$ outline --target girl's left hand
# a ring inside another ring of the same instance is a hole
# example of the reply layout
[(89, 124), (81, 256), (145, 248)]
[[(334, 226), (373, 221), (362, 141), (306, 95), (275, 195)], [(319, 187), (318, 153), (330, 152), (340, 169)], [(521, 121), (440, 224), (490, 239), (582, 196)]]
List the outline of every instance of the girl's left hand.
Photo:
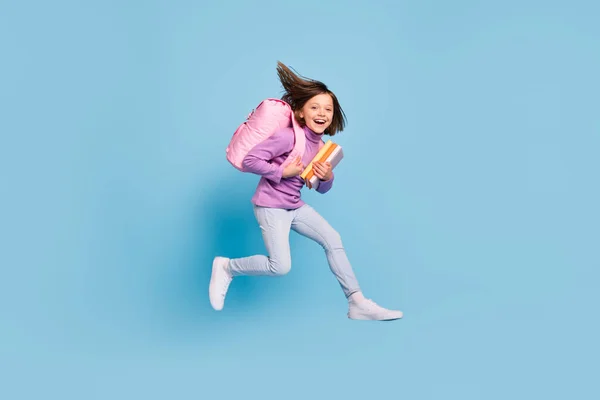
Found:
[(314, 174), (321, 180), (323, 181), (327, 181), (331, 179), (332, 177), (332, 170), (331, 165), (330, 163), (316, 162), (313, 165)]

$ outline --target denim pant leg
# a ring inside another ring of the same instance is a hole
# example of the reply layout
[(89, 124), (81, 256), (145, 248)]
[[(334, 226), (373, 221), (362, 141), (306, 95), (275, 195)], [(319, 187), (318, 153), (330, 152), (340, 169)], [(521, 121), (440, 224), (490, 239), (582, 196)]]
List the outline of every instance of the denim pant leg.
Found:
[(360, 288), (343, 246), (341, 238), (337, 231), (333, 229), (329, 223), (309, 205), (304, 205), (295, 211), (295, 214), (291, 228), (298, 233), (313, 240), (323, 247), (331, 270), (337, 279), (346, 297), (348, 297), (354, 293), (360, 291)]
[(287, 274), (291, 268), (291, 258), (289, 238), (291, 225), (294, 212), (283, 209), (269, 208), (254, 206), (254, 213), (261, 230), (268, 256), (262, 255), (255, 255), (247, 257), (231, 259), (229, 264), (231, 272), (233, 276), (249, 275), (257, 276), (261, 275), (272, 276), (279, 276)]

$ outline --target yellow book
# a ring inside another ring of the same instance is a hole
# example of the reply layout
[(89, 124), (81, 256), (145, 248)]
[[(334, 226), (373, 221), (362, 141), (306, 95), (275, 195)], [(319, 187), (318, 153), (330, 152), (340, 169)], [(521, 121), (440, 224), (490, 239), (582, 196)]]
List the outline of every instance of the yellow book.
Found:
[(334, 143), (329, 139), (307, 166), (300, 176), (305, 182), (309, 189), (317, 189), (320, 182), (319, 178), (314, 175), (314, 172), (312, 167), (314, 162), (327, 162), (331, 164), (333, 170), (337, 166), (343, 157), (343, 151), (341, 146)]

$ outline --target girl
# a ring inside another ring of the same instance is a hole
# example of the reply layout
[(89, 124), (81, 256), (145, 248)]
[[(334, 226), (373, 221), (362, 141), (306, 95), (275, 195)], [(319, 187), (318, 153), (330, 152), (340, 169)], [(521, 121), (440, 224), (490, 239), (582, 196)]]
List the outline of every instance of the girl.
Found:
[[(402, 318), (403, 312), (384, 309), (363, 295), (344, 249), (340, 236), (320, 214), (302, 200), (300, 192), (305, 184), (299, 175), (316, 154), (323, 135), (333, 136), (345, 128), (345, 115), (335, 95), (322, 82), (298, 76), (278, 61), (278, 75), (286, 94), (281, 99), (290, 105), (306, 136), (306, 148), (302, 159), (298, 158), (283, 169), (282, 164), (294, 147), (294, 135), (291, 127), (282, 129), (252, 149), (244, 159), (244, 169), (261, 176), (252, 200), (255, 216), (260, 227), (268, 255), (257, 255), (234, 259), (216, 256), (213, 262), (209, 293), (211, 305), (216, 310), (222, 310), (229, 285), (234, 277), (244, 275), (282, 276), (288, 273), (291, 267), (289, 232), (293, 230), (300, 234), (313, 240), (323, 247), (330, 269), (337, 279), (349, 303), (347, 318), (363, 320), (390, 320)], [(320, 180), (317, 192), (324, 194), (330, 190), (334, 181), (334, 175), (329, 163), (314, 163), (315, 174)]]

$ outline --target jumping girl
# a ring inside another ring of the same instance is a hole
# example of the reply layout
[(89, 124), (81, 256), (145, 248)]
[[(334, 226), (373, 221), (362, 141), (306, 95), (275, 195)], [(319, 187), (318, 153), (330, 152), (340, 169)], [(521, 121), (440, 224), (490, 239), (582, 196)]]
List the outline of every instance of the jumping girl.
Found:
[[(282, 164), (294, 147), (294, 135), (292, 127), (281, 129), (251, 150), (243, 160), (245, 170), (261, 176), (252, 200), (255, 216), (260, 227), (268, 255), (254, 255), (242, 258), (214, 257), (209, 288), (209, 297), (212, 307), (216, 310), (223, 309), (226, 294), (232, 280), (235, 276), (281, 276), (290, 272), (291, 264), (289, 234), (291, 230), (313, 240), (323, 247), (330, 269), (337, 279), (348, 302), (348, 318), (360, 320), (392, 320), (402, 318), (403, 312), (382, 308), (371, 300), (364, 297), (342, 244), (340, 235), (323, 217), (301, 199), (301, 190), (305, 184), (300, 176), (306, 164), (310, 163), (319, 150), (319, 143), (324, 135), (333, 136), (345, 128), (345, 115), (335, 95), (322, 82), (298, 76), (279, 61), (277, 71), (285, 92), (282, 99), (290, 105), (296, 119), (303, 128), (306, 138), (306, 148), (302, 159), (298, 158), (283, 169)], [(323, 194), (332, 188), (334, 177), (330, 163), (314, 163), (314, 173), (321, 180), (316, 191)]]

